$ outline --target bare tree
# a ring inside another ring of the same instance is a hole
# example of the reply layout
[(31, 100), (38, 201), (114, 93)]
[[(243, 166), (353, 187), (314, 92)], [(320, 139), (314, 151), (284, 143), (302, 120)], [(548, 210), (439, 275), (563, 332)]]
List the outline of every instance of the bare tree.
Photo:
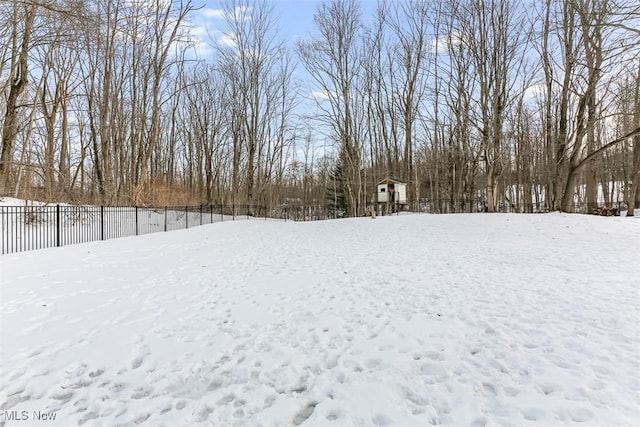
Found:
[[(147, 174), (150, 167), (152, 156), (160, 145), (161, 133), (161, 111), (162, 105), (166, 100), (161, 99), (164, 83), (168, 76), (168, 68), (175, 63), (172, 56), (172, 50), (179, 39), (183, 21), (190, 12), (194, 9), (191, 0), (183, 0), (167, 2), (163, 0), (154, 0), (149, 7), (151, 12), (151, 21), (146, 29), (151, 32), (151, 44), (144, 47), (151, 50), (150, 66), (151, 70), (150, 81), (150, 91), (149, 96), (151, 100), (149, 132), (147, 142), (143, 147), (139, 161), (140, 172), (139, 174), (141, 181), (137, 183), (134, 193), (134, 202), (140, 202), (141, 193), (145, 188), (145, 184), (150, 178)], [(176, 94), (171, 92), (165, 96), (171, 97)]]
[[(633, 155), (631, 179), (629, 180), (630, 188), (627, 194), (628, 198), (627, 205), (629, 210), (629, 214), (634, 215), (634, 209), (640, 208), (640, 134), (636, 134), (632, 139), (633, 143), (632, 147)], [(635, 89), (633, 92), (634, 106), (633, 119), (636, 124), (640, 125), (640, 66), (638, 66), (635, 82)]]
[(390, 10), (388, 22), (396, 42), (391, 47), (391, 64), (398, 64), (391, 70), (393, 101), (398, 108), (401, 119), (404, 137), (403, 167), (400, 172), (400, 178), (409, 183), (408, 198), (413, 201), (416, 197), (418, 184), (415, 178), (413, 153), (414, 149), (415, 127), (425, 94), (427, 81), (425, 72), (428, 50), (428, 35), (431, 11), (427, 3), (413, 0), (394, 5), (395, 9)]
[(317, 94), (318, 106), (322, 113), (320, 120), (327, 125), (339, 143), (339, 163), (334, 174), (334, 178), (337, 190), (344, 199), (344, 206), (350, 215), (356, 216), (364, 209), (361, 169), (361, 153), (362, 143), (357, 130), (362, 122), (357, 113), (362, 111), (362, 102), (357, 98), (361, 95), (359, 81), (364, 54), (360, 48), (362, 27), (359, 4), (354, 0), (335, 0), (320, 5), (314, 17), (318, 35), (310, 41), (299, 43), (298, 48), (300, 59), (317, 86)]
[[(580, 172), (584, 171), (584, 167), (593, 167), (592, 162), (607, 149), (614, 147), (625, 139), (635, 135), (628, 134), (598, 148), (595, 144), (596, 122), (605, 119), (598, 105), (603, 96), (598, 96), (599, 84), (601, 82), (603, 65), (607, 63), (612, 64), (623, 59), (627, 50), (620, 50), (615, 46), (619, 43), (625, 45), (626, 33), (616, 38), (618, 26), (610, 25), (611, 17), (611, 7), (608, 0), (576, 0), (569, 3), (578, 20), (584, 58), (583, 72), (581, 76), (583, 82), (578, 93), (575, 121), (575, 134), (573, 146), (569, 156), (567, 179), (562, 200), (562, 210), (567, 211), (572, 211), (576, 184)], [(588, 205), (593, 206), (595, 197), (594, 180), (589, 176), (587, 183), (593, 188), (587, 188), (587, 193), (592, 200)], [(586, 147), (586, 158), (583, 154)], [(589, 175), (594, 174), (591, 170)]]
[(29, 69), (28, 55), (31, 48), (31, 39), (38, 7), (36, 3), (24, 3), (13, 0), (12, 4), (13, 8), (10, 24), (11, 28), (9, 33), (11, 46), (10, 51), (10, 72), (8, 78), (8, 93), (3, 120), (0, 148), (0, 193), (5, 192), (9, 185), (12, 171), (13, 151), (19, 129), (18, 122), (19, 99), (27, 84)]
[(227, 28), (225, 44), (219, 45), (220, 67), (225, 76), (231, 98), (231, 112), (230, 132), (233, 146), (233, 194), (238, 194), (241, 162), (245, 158), (244, 169), (244, 184), (246, 200), (252, 210), (259, 196), (264, 198), (264, 175), (265, 167), (264, 160), (272, 153), (271, 149), (278, 145), (277, 139), (281, 138), (288, 123), (288, 118), (291, 112), (291, 98), (293, 94), (290, 85), (290, 79), (292, 68), (287, 58), (288, 54), (284, 43), (276, 38), (277, 25), (272, 8), (265, 2), (256, 2), (241, 0), (230, 0), (224, 6)]
[(448, 3), (442, 2), (434, 12), (432, 25), (436, 29), (432, 43), (435, 57), (431, 89), (433, 108), (433, 118), (427, 122), (432, 129), (432, 147), (433, 163), (430, 168), (432, 179), (431, 185), (437, 211), (473, 211), (477, 188), (477, 179), (480, 153), (480, 146), (474, 124), (473, 97), (477, 90), (478, 83), (474, 75), (473, 58), (463, 41), (458, 20), (460, 4), (454, 2)]
[(486, 180), (485, 190), (488, 210), (492, 212), (497, 210), (500, 197), (500, 180), (503, 172), (504, 152), (504, 124), (507, 110), (513, 102), (515, 93), (514, 85), (522, 75), (522, 69), (526, 64), (524, 52), (528, 38), (528, 34), (524, 12), (516, 3), (510, 0), (492, 0), (488, 1), (468, 0), (460, 16), (460, 30), (463, 43), (467, 46), (473, 59), (474, 69), (477, 76), (479, 92), (476, 99), (478, 114), (477, 123), (480, 133), (483, 163)]
[(73, 92), (78, 85), (77, 68), (79, 57), (77, 52), (76, 33), (67, 29), (73, 26), (73, 21), (69, 16), (50, 10), (45, 10), (42, 14), (42, 21), (41, 28), (46, 28), (46, 32), (43, 36), (44, 40), (34, 49), (34, 55), (40, 67), (40, 77), (37, 87), (37, 102), (45, 127), (44, 131), (45, 135), (44, 139), (42, 173), (46, 196), (51, 200), (62, 195), (69, 190), (70, 176), (69, 168), (71, 147), (70, 138), (70, 102)]

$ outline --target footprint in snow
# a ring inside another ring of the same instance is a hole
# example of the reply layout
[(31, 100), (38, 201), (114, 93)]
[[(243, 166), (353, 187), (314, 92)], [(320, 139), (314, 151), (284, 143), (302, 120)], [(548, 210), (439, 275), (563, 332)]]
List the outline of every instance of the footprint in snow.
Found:
[(547, 383), (545, 384), (541, 384), (540, 387), (541, 391), (546, 395), (549, 395), (555, 392), (560, 391), (561, 387), (555, 384)]
[(521, 392), (517, 389), (512, 387), (507, 386), (503, 389), (505, 393), (505, 394), (510, 397), (515, 397)]
[[(31, 358), (32, 358), (41, 354), (43, 350), (43, 348), (39, 348), (30, 353), (28, 357)], [(42, 324), (37, 324), (33, 326), (33, 330), (39, 329), (45, 323), (40, 323)]]
[[(12, 382), (18, 379), (23, 376), (26, 372), (26, 370), (24, 369), (17, 369), (9, 378)], [(4, 389), (5, 386), (4, 385), (0, 385), (0, 390)]]
[(265, 408), (268, 408), (272, 406), (275, 402), (277, 398), (275, 395), (270, 395), (265, 398), (264, 401)]
[(82, 425), (86, 423), (88, 421), (95, 419), (96, 419), (100, 416), (97, 413), (92, 411), (92, 412), (85, 413), (78, 421), (78, 425)]
[(481, 418), (474, 420), (471, 425), (471, 427), (485, 427), (487, 423), (486, 419), (484, 418)]
[(434, 361), (440, 361), (444, 358), (442, 353), (441, 352), (433, 351), (427, 351), (425, 354), (426, 357)]
[(87, 366), (87, 364), (81, 363), (72, 363), (64, 368), (64, 377), (67, 378), (74, 378), (83, 375), (86, 370)]
[(329, 369), (334, 369), (338, 364), (338, 360), (339, 356), (333, 356), (328, 358), (325, 364), (325, 368), (331, 370)]
[(144, 423), (149, 418), (151, 414), (147, 413), (144, 413), (135, 418), (133, 422), (137, 425)]
[(103, 374), (106, 371), (103, 369), (97, 369), (92, 371), (88, 374), (90, 378), (95, 378)]
[(417, 406), (425, 406), (430, 402), (427, 398), (415, 393), (412, 391), (407, 389), (403, 391), (404, 396), (406, 400), (413, 404)]
[(544, 419), (546, 415), (545, 411), (541, 409), (537, 408), (530, 408), (526, 410), (522, 412), (522, 414), (525, 419), (531, 421), (538, 421)]
[(587, 409), (583, 408), (578, 408), (571, 411), (570, 412), (570, 417), (572, 421), (577, 422), (586, 422), (592, 419), (593, 415), (593, 413)]
[(207, 420), (209, 416), (213, 411), (213, 409), (206, 405), (202, 405), (195, 413), (195, 421), (198, 422), (203, 422)]
[(339, 419), (342, 415), (342, 412), (339, 410), (332, 410), (327, 414), (326, 419), (329, 421), (335, 421)]
[(376, 414), (372, 419), (373, 424), (376, 426), (385, 426), (392, 425), (392, 421), (389, 418), (382, 414)]
[(88, 406), (87, 401), (86, 399), (79, 399), (73, 403), (73, 406), (77, 408), (75, 412), (78, 413), (85, 412), (88, 410)]
[(297, 426), (301, 424), (311, 417), (315, 409), (318, 404), (317, 402), (309, 402), (306, 406), (295, 415), (293, 419), (293, 424)]
[(150, 354), (150, 350), (149, 349), (146, 345), (143, 345), (138, 347), (134, 353), (131, 363), (131, 365), (132, 369), (136, 369), (140, 367), (143, 363), (146, 357), (146, 356)]
[(79, 380), (65, 382), (64, 385), (61, 385), (61, 388), (66, 389), (75, 389), (84, 388), (89, 386), (94, 382), (89, 380), (81, 379), (77, 379)]
[(365, 366), (368, 368), (373, 370), (374, 369), (378, 368), (381, 364), (382, 363), (380, 359), (367, 359), (365, 363)]
[(55, 392), (49, 396), (52, 399), (60, 401), (64, 403), (68, 402), (72, 399), (74, 395), (74, 391), (66, 391), (63, 390)]
[(126, 388), (126, 384), (124, 383), (114, 383), (109, 389), (110, 391), (115, 392), (119, 392)]
[(209, 384), (207, 388), (208, 391), (213, 391), (219, 389), (223, 384), (223, 379), (220, 377), (216, 378), (214, 378)]
[(17, 395), (9, 396), (7, 400), (0, 405), (0, 410), (4, 411), (10, 409), (21, 401), (21, 397), (20, 394), (15, 394)]
[(222, 406), (230, 403), (234, 400), (235, 400), (236, 396), (233, 394), (228, 394), (217, 401), (217, 404)]
[(136, 399), (137, 400), (150, 396), (153, 390), (152, 388), (139, 387), (134, 390), (134, 391), (131, 396), (132, 399)]
[(497, 396), (497, 394), (496, 387), (493, 385), (489, 383), (482, 383), (482, 386), (484, 393), (493, 396)]

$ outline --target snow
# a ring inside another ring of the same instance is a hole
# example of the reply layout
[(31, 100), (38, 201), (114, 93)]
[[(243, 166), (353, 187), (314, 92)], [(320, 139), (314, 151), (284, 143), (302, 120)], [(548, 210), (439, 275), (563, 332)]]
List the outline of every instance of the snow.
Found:
[[(231, 425), (266, 426), (444, 425), (457, 426), (556, 426), (560, 425), (633, 426), (640, 420), (640, 288), (640, 222), (635, 219), (557, 214), (530, 215), (501, 214), (413, 215), (300, 223), (256, 220), (220, 223), (184, 230), (0, 256), (0, 426), (58, 425), (151, 426)], [(36, 421), (39, 412), (56, 416), (54, 421)]]
[(26, 201), (23, 199), (11, 198), (13, 197), (0, 196), (0, 206), (26, 206), (24, 205), (33, 206), (44, 206), (48, 204), (44, 202), (34, 201)]

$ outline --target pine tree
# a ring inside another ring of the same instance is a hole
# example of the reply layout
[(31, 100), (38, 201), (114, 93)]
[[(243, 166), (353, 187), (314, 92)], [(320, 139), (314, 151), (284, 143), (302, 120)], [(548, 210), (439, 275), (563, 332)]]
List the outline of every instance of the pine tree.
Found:
[(329, 213), (329, 215), (335, 218), (344, 216), (348, 210), (346, 192), (346, 177), (343, 158), (341, 155), (330, 176), (326, 191), (326, 196)]

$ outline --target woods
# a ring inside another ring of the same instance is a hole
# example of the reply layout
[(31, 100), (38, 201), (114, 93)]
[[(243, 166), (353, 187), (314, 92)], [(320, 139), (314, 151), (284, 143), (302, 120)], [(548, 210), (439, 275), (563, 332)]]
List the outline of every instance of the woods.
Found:
[[(10, 0), (0, 3), (0, 82), (1, 98), (0, 195), (56, 201), (125, 205), (242, 204), (272, 207), (288, 206), (327, 207), (336, 215), (362, 216), (373, 202), (376, 183), (387, 176), (407, 183), (410, 208), (439, 212), (511, 211), (526, 212), (553, 210), (589, 212), (603, 204), (640, 209), (640, 7), (632, 0), (543, 0), (532, 7), (518, 0), (380, 1), (375, 7), (356, 0), (329, 0), (319, 3), (310, 29), (295, 39), (286, 35), (278, 12), (270, 1), (230, 0), (204, 6), (192, 0), (48, 0), (42, 1)], [(197, 23), (205, 16), (213, 17), (205, 32)]]

